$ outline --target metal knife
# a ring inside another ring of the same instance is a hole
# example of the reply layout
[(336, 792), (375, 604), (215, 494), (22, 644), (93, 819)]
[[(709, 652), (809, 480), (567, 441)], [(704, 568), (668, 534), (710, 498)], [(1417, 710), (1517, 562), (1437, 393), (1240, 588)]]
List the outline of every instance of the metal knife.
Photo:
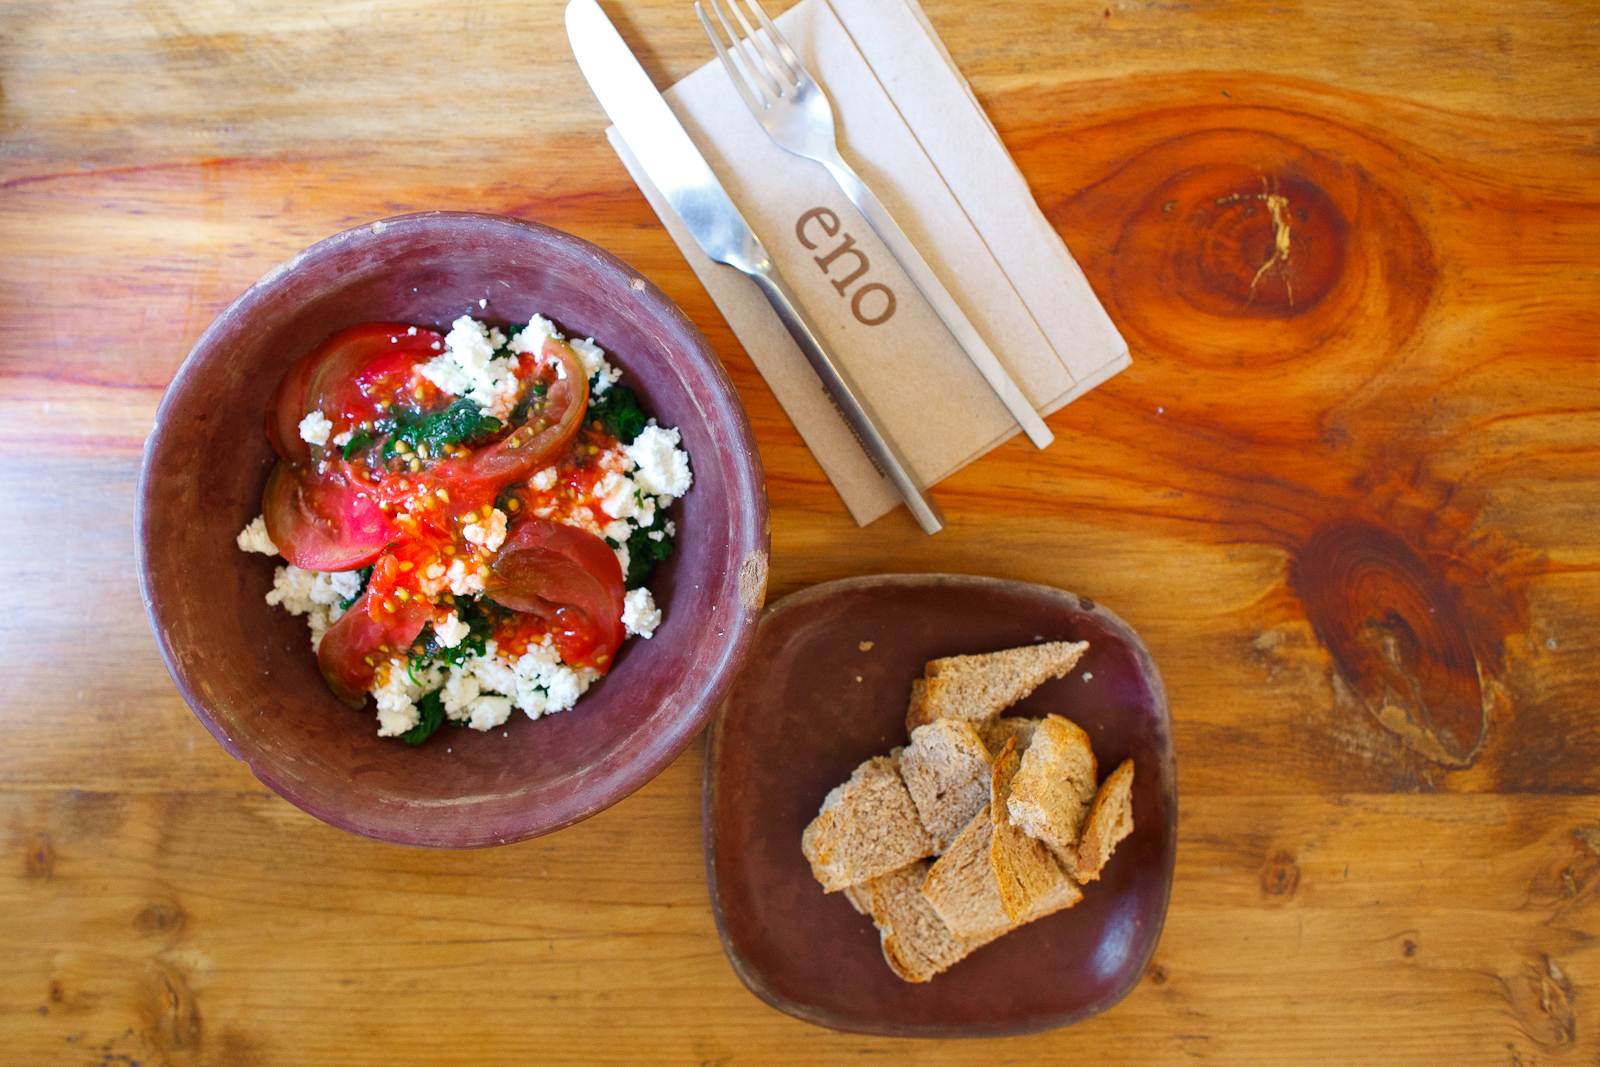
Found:
[(771, 259), (653, 84), (595, 0), (571, 0), (564, 14), (569, 41), (583, 73), (602, 106), (641, 165), (709, 258), (736, 268), (754, 280), (822, 382), (841, 415), (873, 463), (894, 485), (921, 528), (930, 535), (943, 528), (943, 514), (914, 476), (902, 454), (885, 433), (872, 410), (775, 267)]

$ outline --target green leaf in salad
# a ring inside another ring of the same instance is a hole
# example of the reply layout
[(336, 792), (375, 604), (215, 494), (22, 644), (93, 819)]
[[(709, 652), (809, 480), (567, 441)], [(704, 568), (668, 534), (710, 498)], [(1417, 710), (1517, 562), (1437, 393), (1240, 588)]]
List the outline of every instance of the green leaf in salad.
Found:
[(671, 539), (663, 533), (659, 539), (653, 539), (648, 535), (653, 531), (649, 529), (637, 529), (630, 536), (627, 545), (629, 563), (625, 577), (625, 587), (631, 590), (642, 586), (659, 562), (669, 557), (673, 550)]
[(626, 445), (631, 444), (646, 425), (647, 418), (638, 401), (636, 394), (629, 387), (613, 385), (598, 399), (592, 397), (584, 421), (599, 421), (606, 432)]
[(342, 458), (348, 462), (355, 454), (368, 447), (374, 442), (370, 433), (363, 431), (350, 439), (342, 448)]
[(445, 719), (442, 691), (434, 691), (423, 696), (418, 703), (419, 723), (401, 736), (401, 740), (410, 745), (420, 745), (435, 733)]
[(483, 654), (494, 627), (495, 620), (487, 606), (488, 602), (465, 596), (456, 598), (455, 609), (458, 619), (469, 627), (469, 634), (453, 647), (443, 648), (433, 628), (429, 626), (413, 649), (411, 663), (414, 669), (434, 662), (446, 666), (460, 666), (471, 656)]
[(383, 455), (386, 460), (397, 454), (399, 444), (404, 441), (413, 449), (425, 443), (435, 454), (446, 445), (461, 443), (470, 444), (498, 433), (505, 426), (499, 419), (485, 415), (475, 402), (467, 398), (457, 400), (444, 410), (421, 416), (399, 412), (395, 415), (392, 435), (384, 445)]

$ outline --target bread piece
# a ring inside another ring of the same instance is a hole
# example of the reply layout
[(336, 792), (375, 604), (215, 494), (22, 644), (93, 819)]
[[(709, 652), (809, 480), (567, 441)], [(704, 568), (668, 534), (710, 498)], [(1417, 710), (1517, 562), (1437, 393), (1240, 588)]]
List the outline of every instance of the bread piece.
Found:
[(979, 734), (992, 756), (997, 755), (1004, 747), (1007, 740), (1013, 737), (1017, 738), (1017, 750), (1020, 755), (1024, 753), (1031, 743), (1035, 730), (1042, 720), (1033, 718), (1009, 717), (1000, 717), (988, 721), (979, 728)]
[[(1082, 892), (1045, 845), (1011, 824), (1006, 818), (993, 823), (990, 854), (1002, 907), (1009, 918), (1019, 923), (1024, 923), (1077, 903), (1082, 897)], [(1017, 753), (1017, 741), (1009, 739), (993, 764), (991, 811), (1004, 812), (1021, 759)]]
[(926, 982), (993, 938), (963, 940), (955, 937), (920, 891), (930, 867), (929, 860), (920, 860), (895, 871), (847, 889), (846, 894), (858, 911), (870, 915), (879, 932), (884, 956), (892, 970), (906, 982)]
[(846, 783), (829, 792), (819, 813), (802, 834), (802, 849), (824, 891), (832, 892), (890, 872), (934, 853), (934, 841), (922, 824), (893, 760), (878, 756), (861, 764)]
[(1073, 722), (1052, 713), (1041, 722), (1011, 784), (1006, 808), (1009, 823), (1048, 846), (1070, 874), (1077, 874), (1080, 833), (1096, 792), (1097, 764), (1087, 734)]
[(1118, 843), (1133, 831), (1131, 792), (1134, 772), (1133, 760), (1125, 760), (1102, 784), (1084, 823), (1077, 853), (1077, 879), (1084, 883), (1098, 879), (1101, 871)]
[(1088, 647), (1086, 642), (1053, 642), (981, 655), (955, 656), (927, 662), (922, 686), (914, 684), (907, 719), (908, 732), (937, 718), (951, 718), (981, 724), (1031, 693), (1037, 686), (1050, 677), (1061, 677), (1072, 668)]
[(991, 761), (987, 747), (969, 724), (957, 720), (939, 719), (912, 732), (910, 745), (901, 756), (900, 771), (923, 824), (935, 840), (935, 851), (942, 854), (989, 799)]
[(1004, 910), (990, 854), (993, 827), (989, 806), (985, 805), (931, 868), (921, 892), (955, 937), (962, 940), (990, 940), (1019, 925)]

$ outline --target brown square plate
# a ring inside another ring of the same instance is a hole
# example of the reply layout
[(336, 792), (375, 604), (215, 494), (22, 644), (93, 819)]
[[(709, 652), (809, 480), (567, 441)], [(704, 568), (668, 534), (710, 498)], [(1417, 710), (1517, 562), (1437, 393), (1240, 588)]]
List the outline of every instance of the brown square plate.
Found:
[[(1027, 1034), (1062, 1027), (1107, 1010), (1137, 984), (1160, 936), (1174, 872), (1177, 809), (1174, 760), (1165, 692), (1156, 667), (1136, 633), (1115, 614), (1071, 593), (1032, 584), (964, 575), (886, 575), (829, 582), (786, 597), (766, 609), (747, 661), (716, 721), (710, 738), (704, 796), (706, 860), (713, 907), (726, 954), (745, 985), (769, 1004), (801, 1019), (839, 1030), (900, 1037), (971, 1037)], [(830, 789), (846, 780), (860, 761), (908, 742), (904, 719), (911, 682), (929, 659), (1059, 640), (1088, 640), (1091, 647), (1070, 675), (1044, 684), (1006, 715), (1063, 714), (1088, 731), (1103, 775), (1130, 756), (1135, 761), (1134, 828), (1077, 906), (1034, 922), (980, 949), (927, 984), (903, 983), (886, 965), (872, 921), (856, 912), (840, 893), (824, 894), (800, 851), (800, 836)]]

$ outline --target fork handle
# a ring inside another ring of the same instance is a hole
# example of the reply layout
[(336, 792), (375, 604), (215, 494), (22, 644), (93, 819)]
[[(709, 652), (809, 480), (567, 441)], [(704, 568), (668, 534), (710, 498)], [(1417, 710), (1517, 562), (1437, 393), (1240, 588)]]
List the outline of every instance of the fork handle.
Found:
[(904, 457), (881, 427), (872, 410), (809, 318), (801, 308), (795, 295), (767, 258), (751, 264), (735, 264), (755, 281), (822, 382), (829, 396), (857, 440), (879, 471), (891, 481), (923, 531), (931, 535), (943, 529), (943, 512), (917, 481)]
[(830, 157), (814, 157), (831, 171), (837, 182), (883, 241), (992, 389), (1036, 447), (1043, 449), (1054, 441), (1053, 434), (947, 290), (887, 209), (853, 169), (836, 152)]

